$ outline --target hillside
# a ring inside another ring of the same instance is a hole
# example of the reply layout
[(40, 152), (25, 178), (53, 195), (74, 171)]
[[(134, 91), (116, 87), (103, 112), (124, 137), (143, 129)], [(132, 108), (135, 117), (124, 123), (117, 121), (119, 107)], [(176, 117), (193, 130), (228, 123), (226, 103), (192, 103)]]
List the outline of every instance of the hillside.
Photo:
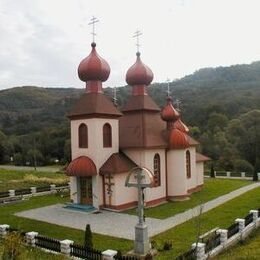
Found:
[[(260, 153), (260, 137), (256, 134), (252, 138), (259, 146), (253, 148), (248, 144), (241, 144), (238, 139), (233, 145), (232, 134), (233, 128), (239, 129), (238, 134), (249, 132), (253, 135), (252, 125), (245, 125), (259, 119), (260, 107), (260, 61), (247, 65), (236, 65), (228, 67), (210, 68), (201, 69), (193, 74), (170, 83), (171, 94), (176, 101), (176, 97), (181, 100), (181, 108), (183, 121), (192, 128), (191, 134), (201, 142), (202, 151), (216, 160), (221, 160), (227, 165), (223, 168), (234, 167), (230, 160), (239, 159), (245, 159), (252, 165), (256, 165), (256, 154)], [(68, 160), (69, 156), (69, 121), (65, 116), (85, 89), (61, 88), (42, 88), (30, 86), (24, 86), (0, 91), (0, 130), (11, 140), (7, 150), (11, 153), (27, 154), (32, 148), (33, 139), (38, 138), (38, 148), (40, 155), (48, 161), (46, 158), (56, 158)], [(154, 83), (149, 88), (149, 93), (161, 108), (165, 104), (167, 84), (163, 83)], [(129, 97), (131, 88), (127, 86), (118, 88), (118, 103), (120, 109)], [(104, 91), (107, 96), (112, 97), (113, 90), (107, 87)], [(0, 162), (1, 160), (1, 143), (0, 145)], [(232, 157), (233, 153), (237, 156)]]

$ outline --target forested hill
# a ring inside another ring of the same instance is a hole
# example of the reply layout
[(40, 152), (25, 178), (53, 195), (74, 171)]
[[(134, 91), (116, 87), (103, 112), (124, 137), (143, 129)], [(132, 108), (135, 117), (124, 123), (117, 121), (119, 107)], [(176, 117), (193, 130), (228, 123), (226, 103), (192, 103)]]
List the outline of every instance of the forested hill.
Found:
[[(242, 120), (240, 126), (244, 128), (243, 123), (248, 122), (259, 116), (260, 110), (260, 62), (255, 62), (248, 65), (236, 65), (228, 67), (209, 68), (201, 69), (194, 73), (183, 78), (170, 83), (171, 94), (174, 100), (178, 99), (182, 101), (180, 106), (183, 120), (188, 126), (192, 127), (192, 134), (202, 143), (202, 151), (215, 159), (219, 159), (223, 154), (223, 144), (226, 142), (227, 147), (238, 150), (232, 152), (237, 153), (238, 158), (243, 158), (242, 152), (229, 145), (234, 140), (228, 139), (227, 131), (230, 127), (228, 123), (233, 124), (232, 119)], [(42, 136), (44, 142), (39, 149), (44, 158), (45, 156), (53, 157), (64, 158), (64, 142), (69, 140), (69, 126), (66, 114), (84, 91), (82, 83), (82, 89), (68, 88), (46, 88), (29, 86), (21, 87), (17, 87), (0, 91), (0, 138), (1, 136), (1, 130), (7, 137), (12, 135), (10, 153), (21, 152), (25, 153), (31, 147), (23, 148), (17, 146), (17, 137), (21, 137), (23, 141), (29, 136), (35, 135)], [(161, 108), (166, 102), (166, 95), (167, 83), (154, 83), (149, 88), (149, 93)], [(123, 87), (118, 87), (117, 95), (119, 108), (125, 103), (129, 96), (131, 88), (128, 86)], [(113, 90), (110, 88), (105, 88), (105, 94), (112, 98)], [(251, 164), (255, 164), (255, 152), (250, 158), (246, 158)], [(48, 147), (47, 143), (47, 136), (50, 135), (50, 143)], [(259, 153), (260, 158), (260, 143), (259, 148), (255, 148)], [(1, 161), (1, 142), (0, 144), (0, 163)], [(14, 143), (19, 149), (14, 148)], [(248, 114), (248, 118), (243, 116)], [(52, 154), (48, 154), (51, 149)], [(246, 155), (249, 152), (244, 151)]]

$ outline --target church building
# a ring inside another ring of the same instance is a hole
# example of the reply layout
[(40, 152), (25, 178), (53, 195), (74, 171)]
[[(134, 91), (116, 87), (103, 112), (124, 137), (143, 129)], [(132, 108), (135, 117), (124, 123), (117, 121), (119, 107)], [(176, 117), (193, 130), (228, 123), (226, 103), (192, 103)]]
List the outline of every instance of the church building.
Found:
[(181, 120), (180, 112), (174, 108), (171, 97), (167, 97), (167, 104), (161, 110), (149, 95), (147, 89), (153, 79), (153, 71), (141, 61), (139, 51), (136, 55), (136, 62), (128, 70), (126, 74), (126, 83), (132, 87), (132, 94), (127, 103), (120, 109), (103, 93), (102, 84), (109, 78), (110, 68), (107, 62), (99, 56), (96, 50), (96, 45), (93, 41), (91, 53), (79, 63), (78, 72), (79, 78), (86, 83), (86, 90), (67, 116), (70, 120), (72, 161), (67, 168), (67, 173), (70, 177), (70, 194), (72, 203), (92, 206), (97, 209), (103, 208), (114, 210), (122, 210), (137, 206), (137, 192), (135, 188), (126, 187), (125, 182), (129, 171), (136, 166), (144, 167), (150, 170), (154, 176), (153, 187), (145, 190), (145, 202), (147, 207), (156, 205), (169, 200), (180, 200), (188, 198), (192, 193), (201, 189), (203, 185), (204, 162), (210, 159), (196, 152), (197, 142), (188, 135), (189, 129)]

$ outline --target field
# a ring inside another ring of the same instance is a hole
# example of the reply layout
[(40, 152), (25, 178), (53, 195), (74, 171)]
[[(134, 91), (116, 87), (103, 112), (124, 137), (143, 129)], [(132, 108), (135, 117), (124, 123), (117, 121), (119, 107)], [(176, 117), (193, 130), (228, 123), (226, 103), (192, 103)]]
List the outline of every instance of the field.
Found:
[(28, 188), (34, 186), (39, 187), (37, 186), (42, 186), (52, 184), (59, 184), (68, 182), (68, 178), (64, 173), (46, 172), (30, 171), (10, 170), (4, 169), (0, 169), (0, 192), (7, 191), (11, 189), (17, 189)]

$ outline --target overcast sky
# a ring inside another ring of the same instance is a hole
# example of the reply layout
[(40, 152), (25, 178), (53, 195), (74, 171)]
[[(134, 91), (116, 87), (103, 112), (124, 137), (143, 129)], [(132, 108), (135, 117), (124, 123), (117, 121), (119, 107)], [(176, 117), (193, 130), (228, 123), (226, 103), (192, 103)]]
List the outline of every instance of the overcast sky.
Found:
[(128, 68), (134, 63), (136, 50), (135, 41), (132, 36), (138, 27), (143, 34), (140, 40), (141, 46), (141, 59), (154, 71), (154, 82), (165, 82), (168, 77), (172, 80), (191, 73), (203, 67), (209, 67), (224, 66), (241, 63), (249, 63), (260, 59), (260, 0), (127, 0), (17, 0), (0, 0), (0, 89), (16, 86), (31, 85), (50, 87), (84, 87), (84, 83), (77, 78), (77, 68), (80, 61), (90, 53), (91, 29), (87, 24), (94, 14), (100, 21), (97, 26), (97, 49), (100, 55), (107, 60), (111, 68), (111, 74), (104, 86), (118, 86), (125, 85), (125, 74)]

